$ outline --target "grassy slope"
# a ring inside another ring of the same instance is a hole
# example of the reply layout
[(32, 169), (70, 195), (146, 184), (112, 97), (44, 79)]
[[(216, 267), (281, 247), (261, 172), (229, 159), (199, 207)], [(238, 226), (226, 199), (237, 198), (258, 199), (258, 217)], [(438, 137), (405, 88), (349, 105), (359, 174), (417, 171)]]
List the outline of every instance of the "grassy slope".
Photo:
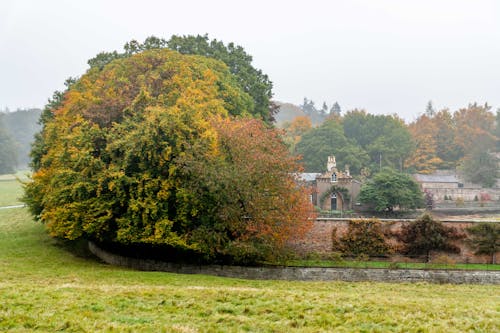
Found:
[(22, 203), (18, 200), (22, 195), (22, 189), (19, 181), (14, 179), (4, 180), (0, 179), (0, 207), (5, 206), (14, 205), (18, 205)]
[[(0, 210), (0, 331), (39, 331), (94, 332), (104, 331), (189, 332), (232, 332), (241, 331), (276, 332), (290, 331), (307, 332), (335, 331), (396, 332), (461, 332), (465, 331), (488, 332), (500, 331), (500, 286), (322, 282), (251, 281), (204, 276), (180, 275), (156, 272), (140, 272), (104, 265), (91, 258), (75, 257), (46, 235), (42, 226), (31, 221), (26, 209)], [(4, 193), (2, 185), (0, 181), (0, 193)]]

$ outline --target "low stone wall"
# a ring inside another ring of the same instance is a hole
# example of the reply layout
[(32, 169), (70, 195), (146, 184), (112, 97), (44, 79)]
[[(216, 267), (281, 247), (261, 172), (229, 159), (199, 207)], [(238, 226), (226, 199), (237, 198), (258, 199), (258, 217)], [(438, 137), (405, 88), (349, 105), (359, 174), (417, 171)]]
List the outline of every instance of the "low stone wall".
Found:
[[(293, 245), (299, 253), (306, 254), (310, 253), (325, 254), (331, 253), (333, 244), (332, 237), (332, 233), (335, 228), (337, 237), (343, 236), (347, 231), (348, 223), (349, 219), (343, 218), (319, 218), (314, 221), (313, 227), (304, 238)], [(491, 257), (484, 255), (474, 255), (473, 250), (463, 241), (457, 241), (456, 244), (461, 250), (459, 254), (440, 253), (438, 252), (432, 253), (432, 257), (436, 257), (437, 255), (444, 254), (459, 263), (489, 263)], [(412, 221), (407, 219), (381, 219), (381, 222), (392, 231), (396, 232), (400, 230), (403, 225)], [(457, 228), (461, 232), (465, 232), (466, 228), (471, 226), (476, 222), (472, 221), (448, 220), (442, 220), (444, 225)], [(398, 242), (394, 239), (389, 239), (391, 243), (395, 244)]]
[(447, 270), (385, 269), (332, 268), (275, 267), (250, 267), (209, 265), (205, 266), (183, 265), (151, 260), (146, 260), (124, 257), (104, 251), (93, 243), (89, 242), (89, 248), (92, 253), (105, 262), (112, 265), (123, 266), (137, 270), (150, 271), (161, 271), (184, 274), (202, 274), (233, 278), (279, 280), (329, 281), (336, 280), (355, 282), (362, 281), (387, 282), (424, 282), (462, 284), (466, 283), (473, 284), (500, 284), (500, 271), (469, 271)]

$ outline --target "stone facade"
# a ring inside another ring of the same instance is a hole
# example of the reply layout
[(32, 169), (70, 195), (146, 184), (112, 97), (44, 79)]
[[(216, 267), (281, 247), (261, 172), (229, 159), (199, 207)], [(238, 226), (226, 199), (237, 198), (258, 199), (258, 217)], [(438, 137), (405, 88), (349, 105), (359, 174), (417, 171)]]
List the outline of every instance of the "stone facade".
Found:
[(498, 186), (493, 188), (483, 188), (479, 185), (465, 182), (459, 179), (459, 178), (454, 171), (446, 170), (439, 170), (434, 173), (429, 175), (419, 174), (412, 175), (419, 184), (422, 190), (433, 194), (434, 202), (438, 205), (444, 204), (469, 203), (476, 202), (484, 198), (489, 198), (482, 204), (487, 205), (495, 205), (500, 207), (500, 189)]
[[(309, 178), (309, 183), (312, 188), (312, 195), (311, 200), (313, 204), (323, 210), (336, 210), (340, 211), (345, 210), (352, 210), (355, 204), (356, 199), (360, 191), (361, 183), (353, 179), (353, 178), (350, 174), (348, 166), (342, 171), (337, 169), (335, 156), (329, 156), (327, 163), (327, 171), (321, 174), (314, 174), (315, 176), (314, 180), (310, 180), (310, 174), (308, 174)], [(306, 177), (301, 178), (306, 179)]]

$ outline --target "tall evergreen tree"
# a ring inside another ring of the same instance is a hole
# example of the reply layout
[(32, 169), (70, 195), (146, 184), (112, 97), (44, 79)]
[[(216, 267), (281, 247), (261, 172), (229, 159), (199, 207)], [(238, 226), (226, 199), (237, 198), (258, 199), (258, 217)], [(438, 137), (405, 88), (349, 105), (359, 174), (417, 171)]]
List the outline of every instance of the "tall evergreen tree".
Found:
[(434, 113), (436, 113), (432, 103), (432, 101), (429, 101), (426, 107), (425, 115), (431, 118), (436, 114)]
[(330, 110), (330, 114), (333, 115), (335, 115), (340, 116), (341, 114), (341, 108), (339, 104), (337, 103), (339, 102), (335, 102), (332, 106)]

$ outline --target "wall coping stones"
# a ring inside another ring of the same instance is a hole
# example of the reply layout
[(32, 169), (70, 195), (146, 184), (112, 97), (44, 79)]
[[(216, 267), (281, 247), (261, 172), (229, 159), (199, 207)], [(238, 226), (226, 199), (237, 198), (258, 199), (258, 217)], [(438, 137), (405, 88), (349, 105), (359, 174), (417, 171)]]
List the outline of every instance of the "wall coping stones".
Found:
[(329, 281), (336, 280), (352, 282), (364, 281), (381, 282), (421, 282), (463, 284), (500, 284), (500, 271), (439, 270), (397, 269), (381, 269), (373, 268), (369, 269), (357, 268), (328, 268), (306, 267), (253, 267), (210, 265), (199, 266), (195, 265), (185, 265), (146, 259), (140, 259), (125, 257), (105, 251), (92, 242), (89, 242), (89, 250), (107, 264), (126, 267), (144, 271), (160, 271), (183, 274), (199, 274), (212, 275), (224, 277), (265, 280), (289, 280), (312, 281)]
[[(492, 220), (470, 219), (442, 219), (436, 218), (438, 221), (448, 223), (483, 223), (481, 222), (490, 223), (500, 223), (498, 220)], [(333, 221), (331, 222), (338, 221), (346, 221), (361, 219), (372, 219), (367, 217), (359, 218), (340, 218), (332, 217), (334, 218), (328, 217), (318, 217), (314, 220), (319, 221), (326, 221), (324, 222)], [(385, 218), (374, 218), (382, 222), (412, 222), (417, 219), (413, 219), (407, 218), (408, 219)]]

